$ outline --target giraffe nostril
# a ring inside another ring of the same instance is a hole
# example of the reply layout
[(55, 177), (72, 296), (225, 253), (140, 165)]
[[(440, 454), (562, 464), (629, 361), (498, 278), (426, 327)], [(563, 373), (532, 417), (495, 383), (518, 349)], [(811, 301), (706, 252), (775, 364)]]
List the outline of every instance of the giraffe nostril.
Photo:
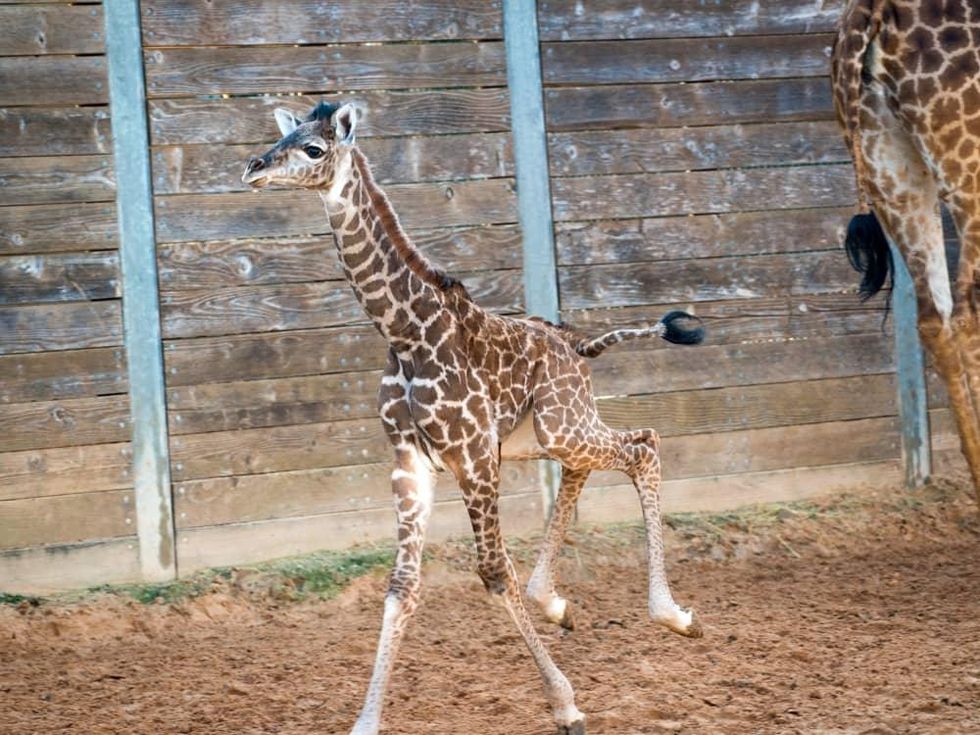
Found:
[(263, 159), (253, 156), (248, 161), (247, 166), (247, 170), (251, 172), (262, 170), (265, 166)]

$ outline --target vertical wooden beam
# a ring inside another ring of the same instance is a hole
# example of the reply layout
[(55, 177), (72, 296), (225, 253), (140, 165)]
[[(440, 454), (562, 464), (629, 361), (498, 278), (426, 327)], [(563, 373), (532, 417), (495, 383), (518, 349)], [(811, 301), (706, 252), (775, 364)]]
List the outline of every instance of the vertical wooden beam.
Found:
[(141, 570), (144, 580), (159, 581), (176, 577), (176, 566), (158, 289), (156, 253), (140, 19), (139, 0), (105, 0), (104, 9), (110, 105), (117, 190), (116, 196), (121, 259), (124, 341), (127, 357), (132, 426), (133, 472)]
[[(526, 313), (557, 322), (559, 318), (559, 300), (543, 93), (538, 26), (535, 0), (503, 0), (503, 21), (517, 185), (519, 219), (523, 235), (523, 270)], [(551, 461), (540, 464), (544, 512), (549, 515), (557, 493), (560, 474), (557, 465)]]
[(902, 450), (907, 486), (911, 489), (921, 487), (931, 474), (930, 436), (923, 350), (919, 338), (917, 322), (917, 301), (913, 282), (902, 255), (890, 241), (893, 265), (894, 285), (892, 292), (892, 308), (895, 324), (895, 348), (898, 392), (902, 439)]

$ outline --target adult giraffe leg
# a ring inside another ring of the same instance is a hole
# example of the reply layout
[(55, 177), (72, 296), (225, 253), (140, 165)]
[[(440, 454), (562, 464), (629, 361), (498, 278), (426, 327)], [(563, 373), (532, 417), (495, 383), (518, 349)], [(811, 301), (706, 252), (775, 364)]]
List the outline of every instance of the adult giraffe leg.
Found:
[(557, 594), (555, 586), (554, 564), (560, 553), (569, 523), (573, 515), (579, 497), (591, 470), (587, 469), (572, 469), (566, 466), (562, 470), (560, 489), (549, 521), (544, 541), (533, 572), (527, 586), (527, 595), (540, 605), (547, 619), (569, 630), (574, 629), (574, 622), (567, 601)]
[(499, 523), (498, 500), (499, 467), (497, 463), (495, 447), (487, 445), (479, 458), (462, 457), (457, 475), (475, 535), (478, 557), (478, 572), (489, 593), (502, 602), (517, 626), (542, 676), (547, 697), (560, 735), (585, 735), (585, 716), (575, 707), (574, 692), (568, 680), (554, 663), (534, 627), (523, 601), (518, 576), (506, 550)]
[(401, 639), (410, 618), (417, 606), (419, 597), (422, 549), (427, 522), (431, 511), (433, 495), (433, 478), (426, 461), (414, 445), (406, 444), (395, 447), (395, 468), (392, 473), (392, 484), (398, 523), (398, 546), (395, 563), (385, 600), (383, 621), (372, 675), (362, 710), (350, 735), (374, 735), (379, 731), (384, 697)]

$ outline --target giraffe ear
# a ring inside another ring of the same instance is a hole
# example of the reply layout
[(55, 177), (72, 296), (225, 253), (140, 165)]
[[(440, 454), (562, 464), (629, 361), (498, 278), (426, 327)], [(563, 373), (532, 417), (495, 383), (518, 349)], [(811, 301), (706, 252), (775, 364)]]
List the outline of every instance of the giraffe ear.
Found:
[(274, 112), (274, 116), (278, 127), (282, 136), (285, 137), (294, 131), (300, 125), (300, 120), (290, 111), (283, 108), (277, 108)]
[(340, 107), (334, 114), (332, 120), (332, 124), (335, 132), (336, 140), (340, 143), (349, 145), (354, 143), (355, 138), (356, 112), (353, 104), (347, 103)]

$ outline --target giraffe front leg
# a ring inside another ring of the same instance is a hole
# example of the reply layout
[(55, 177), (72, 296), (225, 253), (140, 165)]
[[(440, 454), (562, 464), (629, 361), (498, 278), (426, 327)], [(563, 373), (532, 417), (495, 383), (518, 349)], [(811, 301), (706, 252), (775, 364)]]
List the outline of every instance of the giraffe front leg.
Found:
[(563, 466), (559, 491), (548, 525), (545, 538), (534, 569), (527, 586), (527, 595), (538, 603), (547, 619), (551, 622), (559, 625), (568, 630), (574, 630), (574, 621), (568, 602), (556, 592), (554, 576), (554, 565), (560, 553), (567, 529), (583, 487), (590, 473), (589, 469), (572, 469)]
[(666, 575), (660, 501), (661, 467), (659, 448), (659, 437), (652, 430), (639, 433), (628, 442), (627, 451), (631, 456), (629, 473), (639, 496), (646, 530), (649, 581), (648, 604), (650, 617), (656, 622), (681, 635), (693, 638), (703, 637), (703, 629), (693, 610), (678, 606), (672, 596)]
[(420, 584), (422, 550), (427, 522), (431, 511), (433, 496), (433, 478), (428, 466), (414, 445), (407, 444), (395, 447), (396, 465), (392, 473), (392, 486), (398, 522), (398, 546), (395, 563), (385, 600), (382, 626), (372, 675), (362, 710), (350, 735), (377, 735), (380, 725), (384, 697), (399, 645), (408, 622), (418, 603)]

